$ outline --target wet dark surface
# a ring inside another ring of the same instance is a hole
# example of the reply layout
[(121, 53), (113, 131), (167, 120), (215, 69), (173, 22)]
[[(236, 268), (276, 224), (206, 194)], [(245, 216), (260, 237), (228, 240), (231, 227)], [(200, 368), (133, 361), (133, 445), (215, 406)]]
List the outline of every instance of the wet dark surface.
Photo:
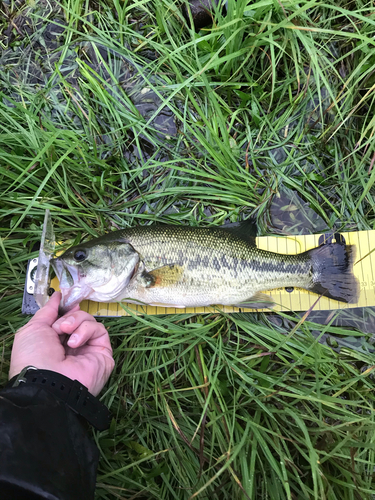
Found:
[[(221, 8), (224, 15), (226, 10), (225, 5), (226, 2), (220, 2), (220, 0), (190, 0), (189, 4), (190, 10), (191, 15), (195, 30), (198, 31), (208, 25), (212, 24), (215, 18), (215, 8)], [(190, 25), (190, 18), (188, 10), (185, 4), (182, 7), (182, 12), (189, 27)]]
[(311, 208), (309, 204), (300, 197), (297, 192), (284, 187), (280, 190), (278, 194), (273, 197), (269, 210), (269, 222), (270, 230), (282, 234), (298, 235), (301, 234), (313, 234), (330, 231), (331, 229), (323, 219)]

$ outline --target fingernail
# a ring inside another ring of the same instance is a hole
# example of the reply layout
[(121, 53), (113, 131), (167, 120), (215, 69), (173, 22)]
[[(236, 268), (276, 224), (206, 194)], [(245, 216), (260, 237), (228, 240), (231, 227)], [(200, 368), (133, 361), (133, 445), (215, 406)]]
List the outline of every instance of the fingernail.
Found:
[(74, 344), (73, 345), (77, 343), (78, 341), (78, 335), (76, 334), (72, 334), (68, 340), (68, 344), (70, 345)]
[(66, 318), (61, 322), (60, 326), (65, 325), (71, 325), (75, 322), (75, 318), (72, 316)]

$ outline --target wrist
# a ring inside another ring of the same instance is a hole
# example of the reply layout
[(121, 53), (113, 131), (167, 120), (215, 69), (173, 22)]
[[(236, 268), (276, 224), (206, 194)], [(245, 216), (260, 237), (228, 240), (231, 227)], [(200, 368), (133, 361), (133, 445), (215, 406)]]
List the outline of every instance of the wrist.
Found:
[(56, 398), (69, 406), (74, 412), (83, 417), (92, 425), (97, 429), (102, 431), (108, 428), (111, 420), (111, 415), (107, 407), (88, 391), (87, 387), (82, 384), (77, 380), (73, 380), (57, 372), (38, 368), (28, 365), (19, 374), (10, 379), (6, 387), (8, 388), (12, 387), (16, 388), (23, 385), (31, 385), (45, 390), (53, 394)]

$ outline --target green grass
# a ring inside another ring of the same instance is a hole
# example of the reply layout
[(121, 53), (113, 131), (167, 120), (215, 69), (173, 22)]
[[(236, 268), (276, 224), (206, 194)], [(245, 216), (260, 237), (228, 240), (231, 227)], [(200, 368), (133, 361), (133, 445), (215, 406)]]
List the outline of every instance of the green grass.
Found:
[[(316, 232), (326, 230), (365, 230), (374, 228), (375, 16), (371, 1), (229, 1), (226, 16), (218, 7), (214, 24), (197, 33), (186, 25), (179, 4), (163, 0), (125, 1), (95, 1), (65, 0), (60, 3), (31, 2), (2, 4), (0, 18), (0, 261), (1, 383), (7, 380), (13, 333), (27, 320), (20, 315), (26, 265), (35, 243), (40, 241), (44, 210), (50, 208), (57, 238), (71, 242), (127, 226), (157, 222), (197, 225), (215, 225), (256, 214), (262, 234)], [(316, 314), (301, 322), (298, 315), (267, 316), (263, 314), (149, 317), (106, 319), (117, 363), (103, 397), (115, 416), (110, 431), (93, 434), (101, 452), (97, 491), (97, 499), (237, 499), (346, 500), (371, 499), (375, 493), (373, 478), (375, 462), (374, 379), (372, 344), (373, 311), (339, 312), (331, 318)], [(297, 209), (290, 209), (291, 196)]]

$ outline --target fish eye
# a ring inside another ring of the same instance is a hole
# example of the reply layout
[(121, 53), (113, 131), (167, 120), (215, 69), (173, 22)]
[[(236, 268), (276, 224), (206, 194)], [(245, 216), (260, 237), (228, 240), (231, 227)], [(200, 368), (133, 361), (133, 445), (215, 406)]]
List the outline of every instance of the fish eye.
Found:
[(74, 254), (74, 258), (76, 262), (81, 262), (85, 260), (87, 256), (86, 251), (84, 250), (77, 250)]

